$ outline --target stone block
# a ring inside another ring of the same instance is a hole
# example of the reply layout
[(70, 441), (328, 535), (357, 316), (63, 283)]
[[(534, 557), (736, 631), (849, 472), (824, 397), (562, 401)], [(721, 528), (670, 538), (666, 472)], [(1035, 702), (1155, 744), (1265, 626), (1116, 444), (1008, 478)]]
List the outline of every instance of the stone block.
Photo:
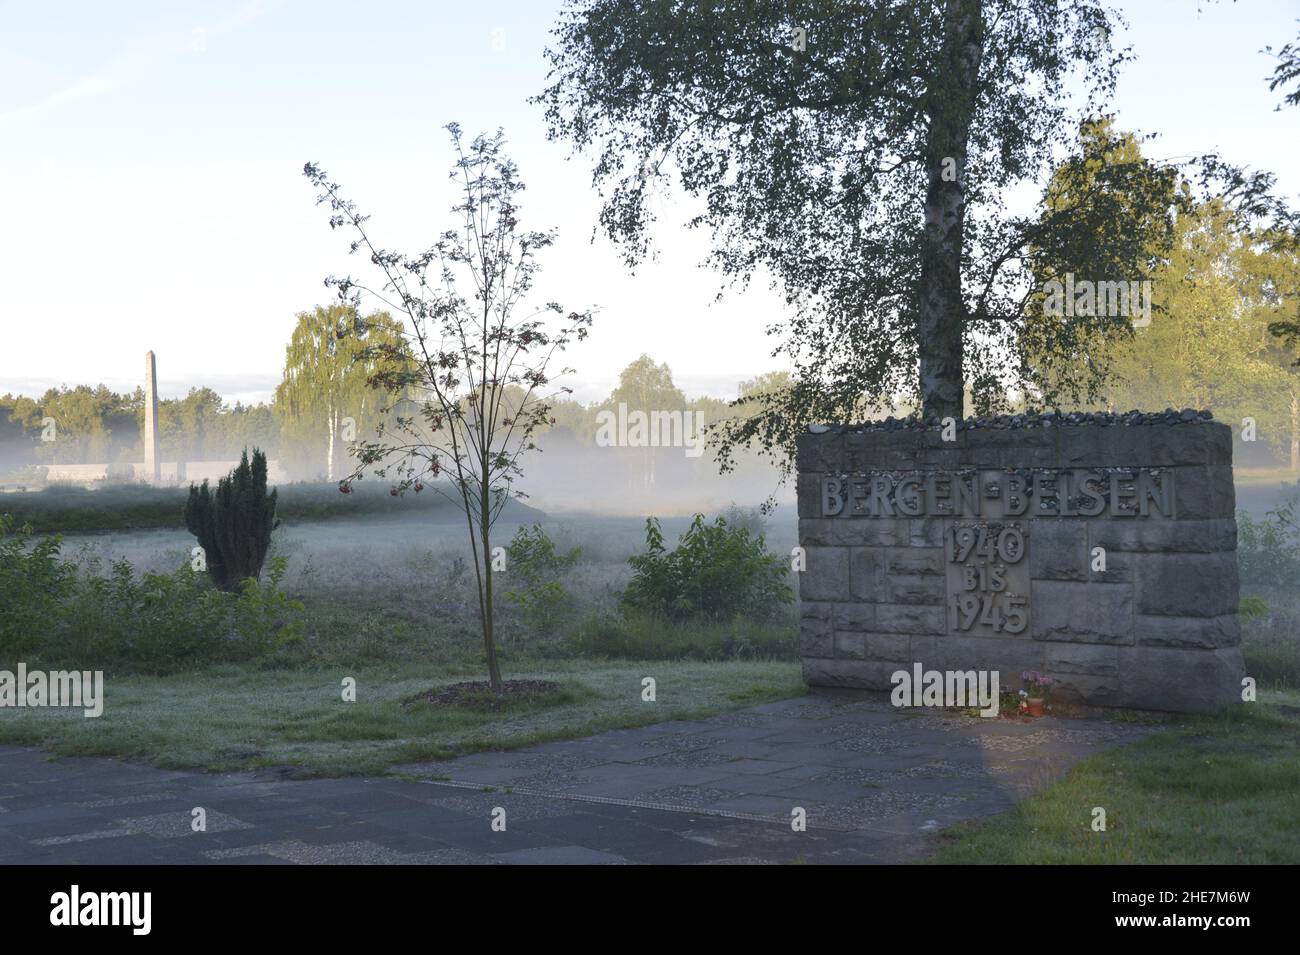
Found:
[(941, 450), (928, 450), (920, 446), (886, 449), (878, 452), (879, 468), (901, 471), (910, 471), (934, 468), (952, 469), (960, 466), (961, 452), (954, 447)]
[(910, 521), (903, 519), (856, 517), (832, 517), (828, 518), (804, 518), (799, 521), (800, 544), (806, 548), (814, 546), (906, 546), (911, 539)]
[(891, 548), (887, 550), (885, 567), (888, 575), (902, 574), (907, 575), (927, 575), (942, 576), (945, 572), (943, 548), (934, 548), (911, 547), (907, 548)]
[[(1013, 429), (975, 429), (958, 431), (960, 450), (977, 455), (990, 451), (1005, 450), (1049, 450), (1056, 451), (1059, 445), (1058, 429), (1037, 427)], [(980, 458), (981, 463), (985, 466), (986, 458)]]
[(1061, 432), (1061, 438), (1059, 444), (1059, 465), (1064, 468), (1079, 468), (1096, 466), (1107, 457), (1108, 449), (1106, 444), (1112, 437), (1109, 428), (1063, 428)]
[(866, 659), (894, 663), (910, 659), (910, 652), (912, 636), (905, 634), (866, 633), (864, 637), (864, 653)]
[(945, 636), (912, 636), (909, 657), (914, 662), (920, 662), (927, 669), (952, 670), (998, 670), (1000, 683), (1004, 689), (1019, 688), (1020, 674), (1026, 670), (1043, 670), (1044, 645), (1033, 641), (992, 637)]
[(832, 615), (832, 629), (837, 632), (846, 631), (855, 631), (864, 632), (876, 629), (876, 605), (871, 603), (836, 603)]
[(1224, 423), (1218, 422), (1210, 422), (1201, 426), (1208, 429), (1205, 442), (1206, 448), (1206, 464), (1211, 465), (1222, 465), (1231, 466), (1233, 453), (1233, 433), (1231, 427)]
[(795, 466), (799, 475), (819, 473), (834, 469), (835, 462), (829, 461), (825, 453), (825, 449), (818, 443), (808, 440), (810, 435), (801, 435), (796, 440)]
[(1194, 651), (1178, 649), (1137, 646), (1120, 648), (1120, 672), (1121, 692), (1116, 704), (1131, 707), (1178, 712), (1210, 712), (1235, 705), (1241, 702), (1242, 681), (1245, 671), (1239, 647)]
[(798, 522), (798, 535), (799, 545), (805, 548), (835, 546), (843, 543), (835, 538), (837, 528), (844, 523), (834, 518), (811, 518), (800, 518)]
[(884, 601), (885, 561), (885, 551), (879, 548), (855, 547), (850, 550), (850, 585), (848, 593), (854, 600), (873, 602)]
[(800, 655), (805, 658), (811, 657), (826, 658), (833, 656), (833, 633), (829, 628), (821, 629), (813, 629), (801, 624), (799, 637)]
[(876, 619), (877, 627), (881, 632), (916, 634), (941, 634), (947, 629), (946, 612), (944, 608), (906, 604), (881, 604), (876, 606)]
[(891, 663), (866, 660), (849, 660), (805, 658), (802, 667), (804, 680), (808, 685), (883, 690), (892, 689), (891, 674), (905, 665), (898, 663)]
[(1053, 642), (1044, 644), (1044, 668), (1051, 676), (1078, 675), (1096, 677), (1118, 677), (1120, 664), (1120, 647), (1096, 644), (1064, 643)]
[(909, 519), (909, 532), (908, 543), (915, 547), (944, 547), (945, 520), (941, 518), (928, 517)]
[(850, 593), (849, 559), (850, 551), (848, 547), (808, 547), (806, 551), (807, 565), (806, 570), (800, 574), (800, 596), (802, 600), (840, 600)]
[(855, 518), (844, 522), (848, 530), (856, 535), (853, 542), (858, 545), (867, 546), (899, 546), (907, 544), (910, 538), (910, 520), (895, 518)]
[(1081, 581), (1089, 579), (1089, 555), (1086, 523), (1081, 520), (1058, 518), (1040, 518), (1029, 521), (1028, 550), (1031, 579)]
[(823, 478), (827, 475), (820, 472), (800, 472), (796, 480), (797, 504), (797, 514), (800, 519), (811, 518), (823, 518), (823, 511), (821, 493)]
[(1077, 643), (1125, 644), (1133, 643), (1133, 587), (1129, 585), (1058, 581), (1033, 581), (1031, 585), (1030, 616), (1030, 632), (1035, 640), (1058, 641)]
[(1038, 447), (1032, 446), (1023, 448), (1008, 447), (992, 453), (990, 458), (964, 458), (961, 463), (965, 465), (979, 463), (986, 467), (991, 465), (996, 467), (1010, 469), (1030, 468), (1053, 469), (1059, 467), (1060, 457), (1059, 450), (1054, 446)]
[(889, 450), (915, 452), (923, 450), (927, 444), (923, 433), (911, 429), (891, 432), (881, 431), (870, 431), (846, 436), (846, 447), (853, 449), (862, 448), (876, 451)]
[(1089, 557), (1087, 580), (1091, 583), (1118, 583), (1131, 584), (1135, 583), (1134, 559), (1132, 555), (1122, 551), (1107, 550), (1104, 555), (1104, 569), (1093, 569), (1094, 561), (1091, 547), (1088, 551)]
[(1143, 463), (1153, 466), (1222, 465), (1230, 463), (1232, 450), (1232, 430), (1227, 425), (1219, 422), (1196, 422), (1188, 423), (1148, 425), (1144, 429), (1149, 435), (1149, 456)]
[(1183, 617), (1214, 617), (1238, 611), (1239, 595), (1238, 567), (1235, 552), (1209, 554), (1175, 554), (1153, 553), (1136, 555), (1137, 613)]
[(1227, 465), (1200, 465), (1176, 468), (1174, 472), (1175, 514), (1180, 521), (1195, 520), (1233, 519), (1235, 515), (1235, 492), (1231, 467)]
[(1120, 698), (1119, 647), (1094, 644), (1044, 643), (1045, 657), (1042, 669), (1056, 681), (1053, 691), (1053, 697), (1060, 700), (1101, 705), (1113, 704)]
[(833, 604), (828, 602), (812, 602), (804, 601), (799, 604), (799, 613), (801, 624), (817, 622), (825, 623), (828, 628), (832, 616)]
[(800, 605), (800, 652), (802, 656), (831, 657), (833, 649), (833, 633), (831, 622), (833, 605), (828, 603), (805, 603)]
[(861, 632), (836, 630), (834, 637), (834, 659), (865, 659), (865, 634)]
[(885, 581), (883, 601), (887, 603), (944, 606), (946, 599), (945, 579), (941, 577), (916, 575), (891, 575)]
[(1061, 465), (1071, 467), (1138, 467), (1150, 465), (1149, 433), (1145, 426), (1131, 426), (1114, 425), (1094, 428), (1078, 427), (1065, 427), (1058, 429), (1061, 434)]
[(1166, 553), (1211, 553), (1223, 551), (1235, 551), (1237, 543), (1236, 523), (1233, 518), (1204, 520), (1180, 519), (1171, 521), (1159, 520), (1088, 521), (1089, 549), (1100, 545), (1108, 551), (1161, 552)]
[(1186, 617), (1137, 614), (1135, 618), (1136, 643), (1140, 646), (1207, 649), (1239, 646), (1240, 642), (1240, 625), (1238, 615), (1234, 613), (1211, 617)]

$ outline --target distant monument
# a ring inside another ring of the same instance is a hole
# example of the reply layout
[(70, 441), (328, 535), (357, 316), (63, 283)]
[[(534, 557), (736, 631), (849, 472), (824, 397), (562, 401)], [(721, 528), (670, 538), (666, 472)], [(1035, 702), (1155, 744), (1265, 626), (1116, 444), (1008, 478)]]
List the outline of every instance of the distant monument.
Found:
[(144, 433), (142, 437), (144, 449), (145, 480), (154, 484), (161, 484), (161, 463), (159, 451), (158, 398), (157, 391), (156, 360), (153, 351), (146, 351), (146, 381)]
[[(157, 486), (185, 485), (187, 481), (219, 480), (240, 463), (236, 460), (185, 462), (182, 451), (178, 451), (176, 462), (163, 462), (160, 444), (159, 407), (155, 353), (146, 351), (144, 425), (141, 437), (144, 461), (118, 464), (100, 463), (42, 465), (46, 483), (62, 483), (93, 487), (100, 482), (142, 482)], [(268, 480), (274, 484), (287, 482), (288, 476), (280, 469), (278, 460), (268, 460)]]

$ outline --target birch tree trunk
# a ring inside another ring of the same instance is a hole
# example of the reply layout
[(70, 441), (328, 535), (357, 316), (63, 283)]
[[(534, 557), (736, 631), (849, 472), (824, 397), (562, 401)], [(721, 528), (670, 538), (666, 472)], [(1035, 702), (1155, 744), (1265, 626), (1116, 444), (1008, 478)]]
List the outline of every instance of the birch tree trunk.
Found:
[(337, 429), (336, 413), (331, 399), (327, 407), (327, 421), (328, 427), (327, 450), (327, 479), (332, 482), (334, 478), (334, 451), (335, 433)]
[(1290, 457), (1290, 467), (1292, 471), (1300, 471), (1300, 391), (1292, 391), (1290, 408), (1291, 414)]
[(963, 416), (963, 331), (965, 316), (961, 285), (965, 199), (964, 178), (970, 127), (975, 108), (984, 31), (981, 0), (947, 0), (942, 53), (926, 98), (929, 120), (926, 148), (928, 180), (924, 211), (918, 322), (919, 380), (924, 416)]

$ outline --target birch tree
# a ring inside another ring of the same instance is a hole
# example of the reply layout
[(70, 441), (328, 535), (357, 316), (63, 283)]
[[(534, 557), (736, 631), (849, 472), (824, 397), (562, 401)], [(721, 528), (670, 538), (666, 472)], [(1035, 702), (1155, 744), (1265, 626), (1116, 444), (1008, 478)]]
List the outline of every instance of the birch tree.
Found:
[(318, 467), (330, 482), (337, 479), (346, 444), (374, 431), (384, 414), (386, 395), (367, 382), (377, 369), (377, 353), (366, 350), (381, 343), (398, 344), (401, 340), (400, 326), (387, 314), (377, 313), (362, 317), (349, 305), (337, 304), (300, 313), (286, 351), (284, 377), (276, 392), (275, 406), (286, 447), (306, 455), (310, 467)]
[[(1144, 186), (1163, 177), (1161, 165), (1140, 158), (1116, 188), (1140, 187), (1105, 209), (1116, 217), (1098, 230), (1100, 207), (1090, 201), (1068, 204), (1047, 220), (1011, 209), (1006, 197), (1021, 185), (1040, 186), (1079, 139), (1079, 129), (1104, 117), (1121, 67), (1133, 54), (1111, 43), (1123, 18), (1101, 0), (726, 0), (708, 3), (659, 0), (569, 0), (553, 32), (548, 85), (534, 100), (544, 107), (550, 136), (592, 156), (592, 182), (603, 198), (599, 226), (622, 248), (630, 268), (648, 256), (660, 206), (648, 201), (671, 181), (694, 203), (686, 224), (712, 234), (710, 258), (725, 284), (767, 280), (784, 296), (787, 315), (769, 327), (796, 373), (794, 385), (765, 397), (762, 412), (724, 423), (718, 455), (724, 466), (732, 449), (756, 442), (787, 462), (795, 438), (808, 423), (850, 421), (861, 407), (915, 402), (929, 421), (966, 414), (965, 394), (976, 414), (1006, 408), (1011, 392), (1040, 394), (1044, 406), (1095, 395), (1105, 376), (1085, 362), (1061, 362), (1046, 379), (1024, 353), (1030, 343), (1069, 358), (1093, 316), (1074, 316), (1045, 328), (1042, 341), (1027, 342), (1020, 336), (1035, 287), (1027, 259), (1033, 247), (1079, 251), (1092, 259), (1073, 263), (1098, 274), (1117, 261), (1133, 262), (1127, 281), (1146, 281), (1160, 258), (1127, 256), (1133, 245), (1171, 238), (1163, 196)], [(1211, 155), (1178, 164), (1202, 191), (1214, 190), (1251, 215), (1269, 213), (1285, 220), (1267, 174), (1244, 172)], [(1075, 377), (1065, 395), (1054, 390), (1063, 363)]]

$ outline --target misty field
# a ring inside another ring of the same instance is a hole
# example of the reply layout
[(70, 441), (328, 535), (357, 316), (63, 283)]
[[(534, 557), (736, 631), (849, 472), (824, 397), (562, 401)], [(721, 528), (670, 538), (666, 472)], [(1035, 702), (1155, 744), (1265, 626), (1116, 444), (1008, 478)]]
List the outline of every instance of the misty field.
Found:
[[(632, 574), (627, 558), (645, 549), (644, 519), (577, 514), (551, 517), (519, 507), (497, 525), (495, 540), (506, 547), (520, 528), (540, 528), (571, 561), (557, 581), (563, 596), (540, 617), (516, 600), (509, 565), (498, 577), (498, 652), (506, 679), (551, 681), (558, 688), (540, 699), (511, 700), (495, 711), (467, 704), (432, 707), (416, 698), (432, 689), (484, 677), (473, 568), (463, 525), (423, 503), (406, 514), (331, 515), (325, 520), (284, 519), (274, 533), (268, 562), (284, 560), (280, 590), (301, 605), (302, 638), (262, 656), (224, 663), (200, 656), (185, 665), (185, 632), (167, 631), (176, 651), (136, 667), (117, 658), (68, 658), (37, 646), (22, 657), (31, 666), (106, 669), (104, 715), (85, 720), (78, 711), (9, 709), (0, 720), (0, 742), (43, 746), (63, 755), (111, 755), (141, 758), (166, 766), (217, 769), (285, 767), (296, 773), (374, 773), (397, 764), (718, 712), (805, 691), (799, 672), (794, 605), (772, 619), (664, 621), (621, 608), (620, 596)], [(139, 578), (170, 587), (190, 562), (194, 539), (181, 528), (160, 528), (61, 534), (62, 554), (82, 576), (110, 580), (125, 561)], [(787, 555), (795, 540), (794, 514), (767, 524), (754, 510), (730, 509), (728, 520), (767, 534), (768, 549)], [(690, 521), (681, 516), (662, 520), (665, 537), (674, 542)], [(642, 680), (650, 676), (659, 684), (655, 702), (642, 700)], [(342, 702), (343, 680), (355, 680), (356, 703)], [(61, 495), (86, 514), (86, 496)], [(28, 512), (51, 513), (47, 501)]]

